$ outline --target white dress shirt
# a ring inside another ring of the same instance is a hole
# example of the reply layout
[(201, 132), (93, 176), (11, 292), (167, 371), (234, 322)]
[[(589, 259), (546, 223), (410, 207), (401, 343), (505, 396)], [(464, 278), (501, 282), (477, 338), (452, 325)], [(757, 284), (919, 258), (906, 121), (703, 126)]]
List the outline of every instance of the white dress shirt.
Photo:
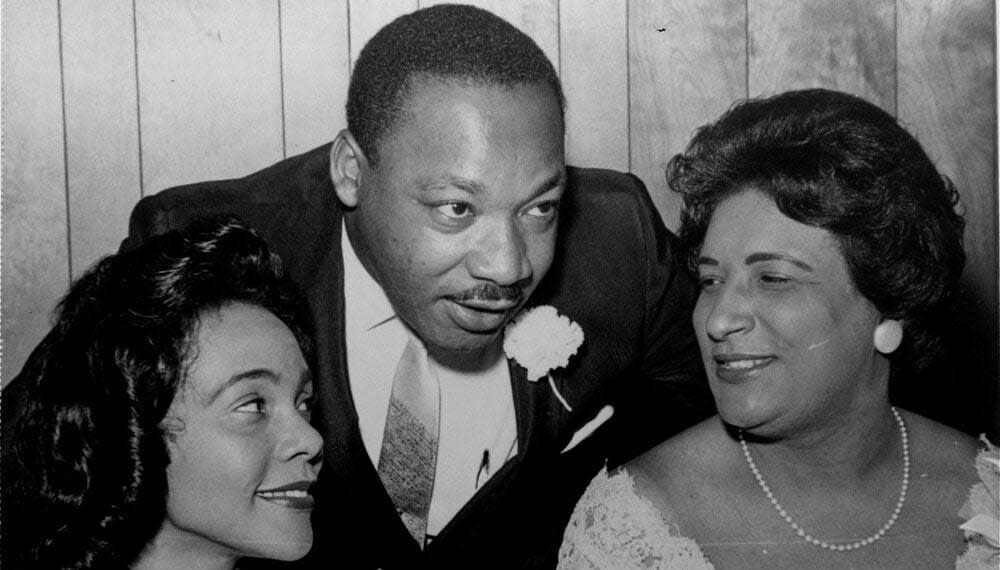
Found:
[[(427, 531), (430, 536), (436, 535), (503, 464), (516, 454), (516, 421), (507, 360), (500, 354), (496, 361), (484, 371), (471, 374), (450, 369), (430, 360), (431, 369), (437, 373), (440, 389), (439, 443), (435, 479)], [(341, 239), (344, 267), (345, 321), (348, 371), (355, 407), (358, 413), (362, 439), (372, 463), (377, 466), (396, 366), (409, 339), (407, 327), (397, 316), (383, 290), (359, 261), (344, 228)]]

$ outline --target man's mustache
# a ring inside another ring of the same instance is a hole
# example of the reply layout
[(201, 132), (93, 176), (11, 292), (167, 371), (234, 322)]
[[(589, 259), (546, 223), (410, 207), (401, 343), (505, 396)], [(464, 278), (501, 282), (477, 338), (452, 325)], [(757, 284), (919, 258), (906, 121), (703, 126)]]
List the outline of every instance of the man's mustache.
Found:
[(472, 288), (456, 294), (451, 297), (453, 301), (495, 301), (499, 300), (510, 301), (520, 301), (523, 297), (525, 286), (520, 283), (516, 283), (509, 286), (503, 286), (492, 283), (483, 283)]

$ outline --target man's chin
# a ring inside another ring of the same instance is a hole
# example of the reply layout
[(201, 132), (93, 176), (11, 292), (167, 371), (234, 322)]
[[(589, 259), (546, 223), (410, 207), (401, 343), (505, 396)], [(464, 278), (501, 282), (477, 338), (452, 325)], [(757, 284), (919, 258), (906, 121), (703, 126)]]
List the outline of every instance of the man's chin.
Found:
[(435, 348), (441, 351), (462, 353), (463, 352), (477, 352), (494, 345), (501, 337), (502, 326), (493, 330), (479, 331), (462, 331), (462, 333), (451, 338), (445, 339), (440, 343), (435, 344)]
[(510, 319), (506, 319), (490, 327), (483, 327), (469, 328), (457, 326), (453, 324), (445, 329), (439, 329), (423, 338), (426, 346), (440, 351), (459, 352), (479, 351), (484, 348), (492, 345), (502, 338), (504, 328)]
[(447, 368), (469, 372), (480, 371), (496, 362), (502, 355), (502, 340), (501, 329), (487, 333), (472, 333), (464, 332), (459, 336), (440, 340), (432, 344), (428, 344), (428, 350), (437, 363)]

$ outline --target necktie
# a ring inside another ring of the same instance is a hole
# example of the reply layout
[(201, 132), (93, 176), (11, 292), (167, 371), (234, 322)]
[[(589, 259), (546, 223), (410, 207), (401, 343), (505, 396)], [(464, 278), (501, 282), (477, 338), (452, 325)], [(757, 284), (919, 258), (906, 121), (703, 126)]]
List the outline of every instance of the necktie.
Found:
[(404, 351), (396, 368), (378, 466), (378, 473), (404, 524), (423, 549), (425, 543), (427, 524), (433, 488), (438, 446), (439, 387), (437, 377), (431, 369), (426, 350), (411, 338)]

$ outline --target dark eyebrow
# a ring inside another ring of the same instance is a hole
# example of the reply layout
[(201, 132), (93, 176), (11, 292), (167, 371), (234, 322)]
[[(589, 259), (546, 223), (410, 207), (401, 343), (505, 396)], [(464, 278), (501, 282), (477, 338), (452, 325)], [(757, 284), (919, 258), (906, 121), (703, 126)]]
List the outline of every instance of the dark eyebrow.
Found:
[(239, 373), (231, 377), (225, 382), (211, 393), (207, 400), (207, 405), (211, 405), (221, 394), (229, 388), (243, 381), (258, 379), (264, 379), (268, 380), (273, 384), (278, 384), (278, 378), (271, 370), (259, 368)]
[[(420, 181), (418, 185), (421, 191), (426, 191), (442, 189), (449, 187), (453, 187), (463, 191), (471, 195), (476, 195), (485, 192), (486, 188), (483, 184), (477, 181), (458, 176), (447, 176), (443, 180), (437, 181)], [(532, 194), (530, 200), (553, 189), (565, 185), (566, 176), (564, 168), (557, 172), (543, 182)]]
[(542, 183), (533, 194), (531, 199), (559, 187), (565, 187), (566, 183), (566, 179), (565, 168), (554, 174)]
[(784, 261), (792, 264), (806, 271), (813, 272), (814, 268), (808, 264), (798, 259), (788, 255), (780, 253), (774, 253), (767, 252), (763, 253), (755, 253), (748, 256), (745, 260), (745, 265), (750, 265), (754, 263), (766, 261)]
[(417, 182), (421, 191), (439, 190), (449, 187), (454, 187), (467, 193), (473, 195), (479, 194), (485, 191), (485, 187), (479, 182), (459, 176), (446, 176), (445, 179), (432, 181), (428, 180)]
[(696, 260), (696, 265), (700, 266), (701, 265), (718, 266), (719, 262), (715, 259), (703, 256), (699, 256)]

